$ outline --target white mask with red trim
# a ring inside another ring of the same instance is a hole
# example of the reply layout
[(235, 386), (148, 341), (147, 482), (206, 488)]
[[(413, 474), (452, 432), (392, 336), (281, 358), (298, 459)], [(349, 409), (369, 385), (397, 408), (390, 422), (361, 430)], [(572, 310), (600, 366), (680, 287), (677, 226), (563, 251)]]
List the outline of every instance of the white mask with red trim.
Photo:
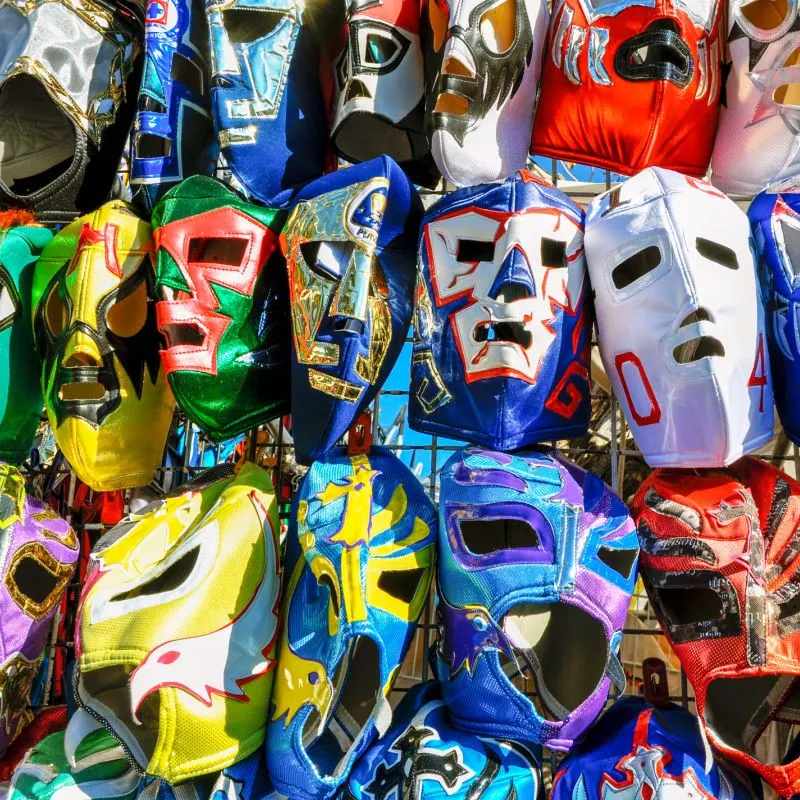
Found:
[(734, 203), (709, 184), (662, 168), (649, 168), (591, 202), (587, 210), (585, 244), (589, 274), (594, 289), (600, 353), (611, 385), (649, 466), (718, 467), (726, 465), (769, 442), (773, 428), (773, 396), (765, 334), (764, 318), (747, 216)]

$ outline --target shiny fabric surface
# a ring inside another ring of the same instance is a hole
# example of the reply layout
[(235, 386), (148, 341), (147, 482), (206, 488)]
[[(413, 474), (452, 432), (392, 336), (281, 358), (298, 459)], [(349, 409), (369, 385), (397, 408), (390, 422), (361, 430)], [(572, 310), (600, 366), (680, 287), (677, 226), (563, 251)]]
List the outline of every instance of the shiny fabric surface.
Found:
[(514, 798), (538, 799), (542, 794), (540, 770), (536, 757), (524, 747), (507, 741), (462, 732), (452, 726), (436, 682), (430, 681), (411, 688), (396, 707), (394, 724), (384, 737), (369, 748), (355, 765), (345, 789), (343, 800), (387, 800), (392, 797), (408, 800), (431, 800), (445, 796), (463, 800), (510, 800)]
[(208, 177), (193, 176), (171, 191), (154, 210), (153, 222), (157, 256), (156, 292), (162, 299), (156, 304), (156, 319), (168, 345), (161, 353), (164, 370), (180, 407), (208, 435), (217, 440), (232, 437), (289, 412), (290, 317), (286, 270), (277, 239), (286, 213), (244, 202), (220, 182)]
[(393, 713), (388, 699), (426, 601), (433, 576), (436, 514), (419, 481), (390, 451), (374, 446), (368, 455), (349, 456), (339, 447), (312, 465), (295, 497), (286, 544), (285, 587), (281, 610), (282, 625), (266, 750), (269, 772), (276, 790), (294, 800), (328, 800), (339, 790), (358, 756), (390, 727)]
[(730, 0), (728, 5), (727, 76), (724, 95), (711, 163), (713, 184), (727, 193), (751, 195), (767, 189), (773, 192), (793, 187), (800, 176), (800, 104), (797, 93), (800, 76), (797, 49), (800, 45), (800, 2), (793, 0), (778, 3), (771, 0)]
[(383, 157), (338, 171), (310, 183), (285, 201), (293, 206), (280, 238), (288, 269), (293, 338), (291, 402), (296, 459), (307, 464), (327, 452), (372, 401), (386, 379), (403, 346), (412, 313), (417, 238), (423, 210), (421, 200), (414, 186), (391, 158)]
[(55, 733), (41, 740), (27, 755), (13, 775), (7, 800), (59, 800), (66, 797), (87, 800), (94, 798), (105, 800), (136, 800), (139, 776), (128, 761), (125, 751), (115, 737), (95, 722), (93, 726), (79, 732), (72, 722), (65, 732)]
[(256, 751), (263, 743), (272, 686), (280, 584), (278, 554), (279, 523), (273, 489), (268, 474), (250, 462), (232, 477), (220, 477), (213, 470), (170, 496), (126, 518), (105, 535), (94, 548), (76, 622), (77, 692), (79, 703), (114, 732), (143, 772), (174, 783), (217, 772)]
[(591, 165), (630, 175), (653, 165), (703, 178), (709, 165), (718, 115), (724, 42), (721, 26), (723, 4), (718, 0), (556, 0), (551, 20), (542, 73), (541, 91), (533, 129), (531, 153)]
[[(0, 205), (31, 207), (39, 213), (89, 211), (107, 198), (129, 128), (133, 112), (141, 49), (139, 23), (128, 13), (110, 11), (107, 5), (93, 0), (30, 0), (22, 3), (4, 3), (0, 8), (0, 113), (6, 124), (0, 123)], [(25, 80), (25, 89), (10, 95), (12, 83)]]
[(59, 446), (80, 479), (94, 490), (105, 491), (148, 484), (161, 460), (175, 404), (160, 362), (153, 284), (153, 245), (150, 226), (121, 201), (113, 201), (62, 228), (43, 251), (34, 274), (33, 300), (35, 337), (43, 365), (42, 384), (48, 418)]
[(501, 184), (464, 189), (446, 196), (429, 208), (423, 221), (419, 250), (410, 398), (409, 424), (414, 430), (463, 440), (501, 450), (514, 449), (540, 441), (586, 435), (589, 421), (589, 343), (592, 315), (583, 249), (583, 212), (567, 196), (522, 171)]
[(599, 350), (611, 385), (643, 455), (649, 466), (722, 467), (765, 445), (773, 436), (773, 392), (764, 316), (748, 219), (735, 203), (706, 182), (663, 169), (651, 168), (591, 201), (587, 210), (585, 239), (587, 263), (595, 297)]
[(40, 377), (41, 369), (33, 338), (31, 301), (34, 267), (43, 248), (52, 238), (52, 233), (45, 227), (25, 226), (0, 231), (0, 460), (19, 464), (29, 456), (43, 407)]
[(769, 346), (771, 372), (774, 382), (775, 405), (785, 433), (794, 443), (800, 443), (800, 412), (796, 400), (800, 387), (800, 276), (800, 194), (787, 192), (779, 194), (762, 193), (754, 199), (748, 211), (758, 255), (763, 296), (765, 300), (767, 337)]
[(212, 96), (214, 120), (221, 156), (220, 163), (228, 172), (231, 184), (244, 194), (268, 205), (271, 197), (283, 190), (323, 174), (327, 163), (329, 127), (324, 94), (320, 79), (320, 36), (314, 16), (322, 4), (297, 0), (204, 0), (210, 31), (212, 63)]
[(761, 795), (754, 792), (744, 777), (718, 762), (707, 765), (706, 750), (695, 715), (672, 702), (663, 708), (657, 708), (640, 697), (623, 697), (605, 713), (598, 723), (559, 766), (549, 800), (610, 800), (616, 798), (653, 796), (687, 800), (753, 800)]
[(33, 496), (26, 493), (23, 476), (14, 466), (0, 463), (0, 590), (0, 755), (4, 754), (9, 745), (33, 719), (30, 703), (30, 692), (48, 636), (56, 608), (73, 574), (78, 556), (78, 541), (74, 532), (67, 522)]
[(445, 179), (456, 186), (471, 186), (507, 178), (526, 164), (549, 16), (548, 3), (537, 0), (497, 3), (492, 0), (430, 0), (424, 4), (430, 36), (426, 38), (426, 71), (428, 75), (426, 122), (434, 160)]
[[(508, 454), (471, 448), (454, 453), (442, 468), (439, 506), (438, 603), (439, 644), (436, 650), (436, 670), (453, 725), (472, 733), (568, 751), (602, 711), (611, 685), (622, 691), (626, 679), (617, 653), (635, 581), (638, 549), (634, 525), (623, 502), (597, 477), (555, 454), (533, 451)], [(522, 675), (536, 687), (536, 703), (516, 686), (510, 675)]]
[(160, 0), (148, 3), (146, 20), (144, 67), (139, 94), (139, 109), (136, 116), (132, 144), (130, 183), (134, 191), (134, 197), (147, 211), (151, 211), (158, 200), (173, 186), (192, 175), (212, 175), (216, 158), (211, 111), (209, 72), (210, 53), (207, 23), (202, 0)]
[(800, 703), (797, 686), (800, 675), (800, 615), (797, 610), (798, 524), (800, 517), (800, 483), (764, 461), (748, 455), (726, 470), (685, 471), (660, 469), (653, 472), (637, 491), (631, 506), (641, 545), (641, 574), (654, 613), (686, 673), (708, 739), (717, 751), (734, 763), (757, 773), (783, 798), (800, 793), (800, 757), (795, 750), (787, 760), (770, 747), (756, 755), (755, 748), (767, 728), (774, 728), (777, 736), (791, 734)]

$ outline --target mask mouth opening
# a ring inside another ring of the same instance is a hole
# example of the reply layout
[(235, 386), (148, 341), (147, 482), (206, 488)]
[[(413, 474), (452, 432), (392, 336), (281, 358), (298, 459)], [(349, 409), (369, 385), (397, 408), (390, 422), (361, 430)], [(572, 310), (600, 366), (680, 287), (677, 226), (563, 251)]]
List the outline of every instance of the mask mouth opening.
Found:
[(382, 691), (379, 647), (373, 640), (365, 636), (358, 636), (350, 641), (333, 678), (333, 695), (328, 714), (323, 718), (315, 708), (306, 720), (303, 730), (303, 745), (321, 776), (337, 778), (346, 769), (351, 753), (355, 751), (370, 719), (374, 719), (380, 734), (384, 733), (391, 721), (391, 708)]
[(605, 677), (608, 657), (608, 642), (602, 624), (581, 609), (565, 603), (537, 604), (524, 603), (514, 606), (501, 617), (500, 624), (514, 657), (510, 659), (506, 653), (500, 652), (501, 666), (507, 676), (517, 688), (529, 694), (540, 716), (547, 721), (563, 721), (586, 701)]
[(160, 724), (160, 691), (154, 691), (143, 700), (137, 711), (138, 724), (134, 721), (129, 684), (135, 665), (131, 664), (115, 664), (94, 670), (80, 670), (76, 675), (78, 682), (78, 693), (81, 703), (91, 714), (105, 723), (131, 753), (136, 761), (143, 765), (148, 764), (157, 747)]
[(724, 347), (720, 341), (714, 337), (708, 336), (700, 336), (689, 340), (675, 347), (673, 351), (673, 357), (678, 364), (690, 364), (705, 358), (721, 357), (725, 355)]
[(161, 325), (160, 329), (166, 340), (168, 348), (183, 346), (200, 347), (204, 344), (205, 335), (198, 325), (188, 322), (185, 323), (170, 323)]
[(70, 168), (75, 155), (75, 131), (73, 123), (52, 99), (41, 82), (28, 75), (19, 75), (6, 82), (0, 94), (0, 180), (14, 193), (21, 196), (29, 196), (45, 188)]
[(492, 343), (508, 343), (518, 345), (524, 349), (528, 349), (532, 345), (533, 339), (532, 333), (528, 331), (525, 322), (503, 321), (504, 322), (484, 321), (475, 326), (473, 333), (474, 340), (479, 343), (487, 342)]
[(107, 398), (107, 390), (101, 383), (94, 381), (88, 382), (75, 382), (62, 384), (59, 388), (59, 400), (66, 402), (93, 402), (102, 401)]
[[(380, 117), (371, 112), (353, 111), (344, 118), (335, 134), (335, 145), (340, 155), (346, 159), (349, 155), (359, 160), (367, 160), (378, 157), (384, 153), (389, 153), (399, 162), (411, 160), (415, 156), (410, 135), (391, 120)], [(346, 103), (363, 95), (351, 95), (352, 86), (361, 82), (354, 79), (345, 98)]]
[[(763, 764), (773, 766), (783, 763), (785, 754), (771, 747), (760, 746), (760, 741), (764, 733), (776, 728), (782, 733), (789, 734), (789, 727), (800, 723), (800, 676), (783, 674), (752, 677), (715, 679), (708, 685), (704, 713), (706, 724), (727, 747), (747, 754)], [(793, 737), (789, 736), (787, 741), (792, 742)], [(786, 741), (785, 735), (780, 741)]]
[(685, 88), (690, 82), (694, 73), (694, 63), (688, 46), (681, 36), (677, 24), (672, 19), (660, 19), (652, 22), (643, 33), (628, 39), (618, 49), (615, 56), (615, 69), (622, 78), (633, 81), (647, 81), (666, 80), (681, 88)]

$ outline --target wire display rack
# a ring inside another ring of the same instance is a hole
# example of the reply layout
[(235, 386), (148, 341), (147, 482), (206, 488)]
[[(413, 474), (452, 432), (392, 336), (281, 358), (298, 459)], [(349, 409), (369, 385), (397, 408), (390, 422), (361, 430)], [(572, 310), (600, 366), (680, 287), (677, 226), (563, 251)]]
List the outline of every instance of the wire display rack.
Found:
[[(35, 708), (65, 702), (64, 689), (54, 683), (54, 664), (72, 660), (74, 621), (90, 546), (110, 527), (86, 513), (92, 502), (92, 495), (77, 497), (77, 479), (58, 453), (43, 420), (39, 440), (40, 463), (25, 465), (29, 476), (45, 496), (55, 491), (62, 514), (73, 524), (82, 546), (80, 566), (54, 623)], [(592, 412), (588, 435), (580, 439), (548, 443), (574, 461), (603, 478), (627, 503), (650, 470), (641, 456), (610, 387), (593, 340), (590, 373)], [(465, 444), (439, 437), (414, 434), (413, 444), (404, 441), (412, 340), (409, 336), (384, 389), (379, 392), (371, 407), (374, 444), (382, 444), (417, 471), (434, 505), (438, 502), (439, 471), (451, 453)], [(626, 694), (641, 692), (643, 659), (654, 655), (666, 662), (671, 699), (694, 712), (694, 701), (687, 680), (658, 625), (639, 579), (629, 610), (621, 646), (621, 658), (627, 678)], [(260, 463), (272, 471), (284, 533), (290, 512), (291, 498), (305, 470), (294, 461), (291, 437), (282, 419), (247, 434), (239, 448), (240, 456)], [(177, 410), (173, 429), (182, 431), (182, 456), (162, 464), (148, 491), (126, 491), (123, 500), (125, 511), (156, 498), (158, 489), (168, 490), (219, 463), (219, 452)], [(436, 637), (433, 588), (390, 699), (393, 706), (412, 685), (432, 678), (427, 654)], [(592, 169), (590, 181), (577, 181), (572, 166), (548, 159), (538, 159), (530, 166), (584, 207), (594, 197), (610, 189), (620, 178), (606, 171)], [(776, 418), (776, 437), (758, 455), (797, 478), (800, 473), (800, 451), (786, 437)], [(426, 207), (446, 192), (442, 186), (435, 190), (420, 190)], [(522, 676), (516, 679), (520, 688), (533, 697), (536, 688)], [(555, 764), (555, 756), (546, 756), (544, 767), (545, 783)], [(124, 198), (126, 180), (122, 176), (116, 192)], [(741, 207), (746, 208), (751, 198), (734, 197)], [(192, 466), (204, 458), (203, 466)]]

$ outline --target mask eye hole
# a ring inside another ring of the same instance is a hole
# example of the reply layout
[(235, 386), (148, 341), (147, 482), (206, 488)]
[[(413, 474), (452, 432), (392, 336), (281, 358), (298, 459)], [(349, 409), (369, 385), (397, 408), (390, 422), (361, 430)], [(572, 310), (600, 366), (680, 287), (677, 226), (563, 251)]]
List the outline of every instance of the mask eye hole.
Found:
[(617, 289), (623, 289), (657, 268), (661, 262), (661, 253), (659, 248), (655, 245), (644, 248), (626, 259), (614, 268), (612, 272), (612, 281)]
[(141, 133), (136, 136), (136, 153), (139, 158), (161, 158), (169, 156), (171, 151), (171, 141), (169, 138), (154, 134), (148, 133)]
[(754, 27), (764, 31), (771, 31), (779, 27), (786, 18), (790, 8), (789, 0), (752, 0), (741, 3), (739, 13)]
[(430, 23), (433, 36), (433, 50), (438, 53), (444, 44), (449, 26), (449, 9), (446, 0), (429, 0), (428, 9)]
[(374, 33), (369, 33), (366, 38), (366, 44), (365, 63), (370, 65), (383, 66), (391, 62), (399, 50), (398, 44), (389, 37)]
[(544, 237), (541, 242), (541, 258), (542, 266), (559, 268), (567, 266), (566, 253), (566, 242), (551, 239)]
[(125, 338), (132, 337), (142, 329), (146, 322), (148, 309), (147, 286), (143, 280), (131, 293), (117, 300), (109, 309), (106, 316), (106, 323), (110, 331), (116, 335)]
[[(790, 108), (796, 108), (800, 107), (800, 83), (795, 83), (779, 85), (773, 92), (773, 99), (776, 104), (786, 106)], [(783, 66), (786, 68), (793, 67), (800, 65), (800, 48), (796, 48), (790, 55)]]
[(464, 239), (459, 239), (457, 249), (456, 260), (461, 263), (493, 262), (495, 253), (495, 243), (492, 241), (488, 241)]
[(698, 237), (696, 240), (696, 249), (701, 256), (707, 259), (733, 270), (738, 269), (738, 260), (735, 251), (719, 243), (704, 238)]
[(135, 587), (130, 590), (114, 596), (110, 602), (116, 602), (133, 599), (143, 596), (151, 596), (173, 591), (182, 585), (190, 576), (196, 565), (200, 551), (200, 546), (191, 549), (156, 577)]
[(783, 242), (789, 258), (789, 267), (795, 277), (800, 276), (800, 229), (790, 225), (781, 219), (780, 223)]
[(45, 303), (44, 316), (47, 327), (50, 333), (54, 337), (59, 337), (64, 330), (67, 324), (67, 308), (60, 296), (57, 283), (52, 286)]
[(351, 258), (354, 247), (353, 242), (335, 241), (312, 241), (300, 245), (300, 251), (307, 265), (316, 272), (328, 278), (340, 279), (344, 272)]
[(660, 601), (669, 616), (671, 624), (678, 625), (695, 625), (699, 623), (721, 619), (723, 615), (723, 608), (718, 594), (713, 589), (702, 587), (676, 587), (674, 588), (659, 588), (658, 593)]
[(205, 93), (202, 70), (194, 63), (187, 58), (178, 53), (174, 53), (172, 58), (171, 67), (171, 76), (174, 80), (183, 84), (191, 90), (201, 95)]
[(39, 606), (46, 605), (46, 601), (59, 585), (59, 579), (48, 570), (33, 557), (26, 556), (19, 561), (14, 570), (13, 579), (21, 595), (29, 599), (33, 603)]
[(496, 54), (506, 53), (513, 45), (516, 35), (516, 19), (517, 13), (516, 0), (504, 0), (483, 14), (480, 21), (480, 32), (485, 44), (490, 51)]
[(222, 12), (223, 23), (231, 44), (243, 44), (255, 42), (271, 34), (285, 17), (283, 13), (267, 9), (254, 10), (250, 9), (229, 9)]
[(216, 264), (237, 267), (242, 265), (248, 248), (249, 240), (241, 237), (198, 237), (189, 239), (188, 261), (191, 265), (197, 263), (206, 264)]
[(423, 566), (408, 570), (383, 571), (378, 579), (377, 585), (382, 591), (406, 604), (410, 605), (415, 596), (426, 570)]
[(527, 548), (541, 549), (541, 541), (537, 531), (525, 520), (509, 518), (490, 520), (462, 520), (459, 527), (464, 544), (470, 552), (476, 555), (486, 555), (502, 550), (509, 550)]
[(632, 570), (637, 558), (638, 550), (634, 549), (615, 549), (602, 546), (597, 554), (601, 561), (623, 577), (627, 579), (631, 577)]

